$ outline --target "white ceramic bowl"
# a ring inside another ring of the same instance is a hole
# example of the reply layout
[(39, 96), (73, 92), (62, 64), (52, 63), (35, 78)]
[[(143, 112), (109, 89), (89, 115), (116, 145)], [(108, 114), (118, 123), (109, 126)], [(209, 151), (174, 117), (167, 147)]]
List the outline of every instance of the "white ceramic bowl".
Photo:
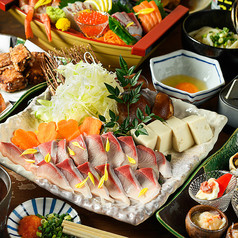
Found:
[[(179, 50), (174, 52), (161, 56), (150, 59), (150, 66), (152, 77), (153, 84), (156, 90), (161, 91), (167, 94), (172, 97), (177, 98), (182, 100), (193, 104), (198, 105), (204, 102), (212, 97), (221, 90), (225, 83), (221, 69), (218, 61), (186, 50)], [(180, 75), (183, 74), (205, 81), (207, 88), (206, 90), (203, 90), (196, 93), (190, 93), (165, 85), (160, 81), (172, 75)]]
[(72, 217), (74, 222), (77, 223), (81, 223), (80, 218), (77, 212), (70, 205), (65, 202), (61, 200), (47, 197), (39, 197), (41, 198), (37, 198), (29, 200), (21, 204), (14, 209), (9, 216), (7, 222), (7, 230), (10, 238), (14, 238), (18, 237), (20, 238), (20, 235), (18, 233), (18, 226), (20, 221), (24, 216), (31, 215), (35, 215), (39, 214), (45, 216), (48, 214), (55, 213), (59, 214), (59, 215), (67, 213)]

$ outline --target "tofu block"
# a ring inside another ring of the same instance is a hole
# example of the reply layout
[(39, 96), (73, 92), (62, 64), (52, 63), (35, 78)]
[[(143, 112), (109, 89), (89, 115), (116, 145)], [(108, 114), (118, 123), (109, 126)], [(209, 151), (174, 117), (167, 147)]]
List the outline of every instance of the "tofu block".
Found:
[(189, 128), (188, 124), (184, 121), (174, 116), (173, 116), (164, 122), (163, 121), (164, 125), (165, 125), (172, 129), (173, 133), (172, 139), (173, 143), (173, 149), (179, 152), (182, 152), (187, 149), (194, 145), (194, 140)]
[(157, 136), (149, 127), (144, 124), (143, 124), (145, 129), (147, 130), (148, 134), (149, 135), (139, 135), (138, 137), (134, 134), (135, 130), (133, 129), (131, 130), (131, 134), (136, 144), (138, 144), (143, 145), (152, 149), (153, 151), (155, 148), (155, 147), (157, 140)]
[(172, 129), (165, 125), (160, 121), (159, 120), (155, 120), (147, 125), (147, 127), (148, 127), (156, 134), (157, 138), (157, 142), (155, 146), (155, 150), (157, 150), (162, 153), (163, 153), (167, 151), (172, 148)]
[(182, 120), (184, 121), (188, 124), (194, 139), (195, 143), (199, 145), (208, 141), (213, 137), (213, 133), (208, 122), (207, 121), (205, 117), (196, 115), (191, 115), (187, 117)]

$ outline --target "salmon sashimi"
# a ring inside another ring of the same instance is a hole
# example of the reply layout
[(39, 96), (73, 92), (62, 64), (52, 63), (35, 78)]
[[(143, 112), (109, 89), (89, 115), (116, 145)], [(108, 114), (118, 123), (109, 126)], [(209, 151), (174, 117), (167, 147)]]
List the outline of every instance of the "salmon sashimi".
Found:
[(159, 22), (157, 24), (161, 22), (162, 21), (162, 17), (158, 7), (154, 1), (150, 1), (149, 3), (150, 7), (155, 9), (154, 12), (157, 18), (157, 22)]
[[(159, 9), (154, 1), (149, 1), (151, 2), (146, 1), (142, 1), (139, 5), (134, 6), (133, 9), (136, 13), (139, 13), (138, 16), (141, 22), (141, 24), (146, 34), (158, 24), (160, 23), (162, 19)], [(145, 9), (149, 9), (152, 8), (155, 10), (150, 13), (146, 14), (147, 13), (140, 13), (140, 11)]]
[[(154, 11), (149, 14), (145, 14), (149, 17), (150, 17), (152, 26), (153, 28), (157, 23), (157, 17)], [(141, 5), (143, 9), (151, 8), (155, 9), (153, 7), (152, 8), (148, 1), (144, 1), (139, 5)]]
[[(145, 33), (147, 33), (151, 30), (149, 29), (152, 29), (152, 25), (149, 17), (145, 14), (139, 14), (138, 17), (140, 19), (142, 27)], [(141, 5), (137, 5), (133, 7), (134, 11), (137, 13), (141, 10), (143, 9)]]

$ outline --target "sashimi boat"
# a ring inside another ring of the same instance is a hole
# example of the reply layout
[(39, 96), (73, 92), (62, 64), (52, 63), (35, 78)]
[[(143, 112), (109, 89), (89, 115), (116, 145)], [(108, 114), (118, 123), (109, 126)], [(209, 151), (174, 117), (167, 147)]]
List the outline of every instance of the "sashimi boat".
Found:
[[(52, 50), (60, 49), (65, 47), (69, 48), (75, 45), (79, 46), (81, 45), (86, 47), (89, 43), (90, 44), (98, 60), (108, 69), (113, 70), (119, 67), (118, 60), (119, 62), (119, 54), (125, 59), (129, 66), (136, 65), (137, 67), (145, 60), (156, 50), (159, 49), (160, 44), (164, 39), (176, 26), (182, 22), (188, 12), (187, 8), (181, 5), (180, 5), (167, 15), (160, 23), (133, 45), (119, 45), (102, 42), (92, 39), (87, 38), (83, 36), (75, 31), (61, 31), (56, 28), (52, 25), (51, 32), (52, 40), (50, 43), (48, 40), (44, 24), (40, 20), (36, 19), (31, 22), (32, 31), (35, 36), (38, 37), (39, 41), (49, 49)], [(24, 25), (26, 13), (17, 6), (13, 6), (9, 11), (20, 23)]]

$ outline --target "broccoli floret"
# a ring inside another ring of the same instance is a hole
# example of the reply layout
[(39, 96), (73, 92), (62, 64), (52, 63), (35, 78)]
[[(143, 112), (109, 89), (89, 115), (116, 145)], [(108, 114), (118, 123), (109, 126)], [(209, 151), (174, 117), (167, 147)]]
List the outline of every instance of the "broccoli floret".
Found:
[(51, 22), (55, 24), (57, 21), (57, 20), (61, 18), (65, 18), (66, 16), (65, 12), (61, 9), (55, 7), (49, 6), (46, 7), (46, 12), (49, 17), (50, 18)]

